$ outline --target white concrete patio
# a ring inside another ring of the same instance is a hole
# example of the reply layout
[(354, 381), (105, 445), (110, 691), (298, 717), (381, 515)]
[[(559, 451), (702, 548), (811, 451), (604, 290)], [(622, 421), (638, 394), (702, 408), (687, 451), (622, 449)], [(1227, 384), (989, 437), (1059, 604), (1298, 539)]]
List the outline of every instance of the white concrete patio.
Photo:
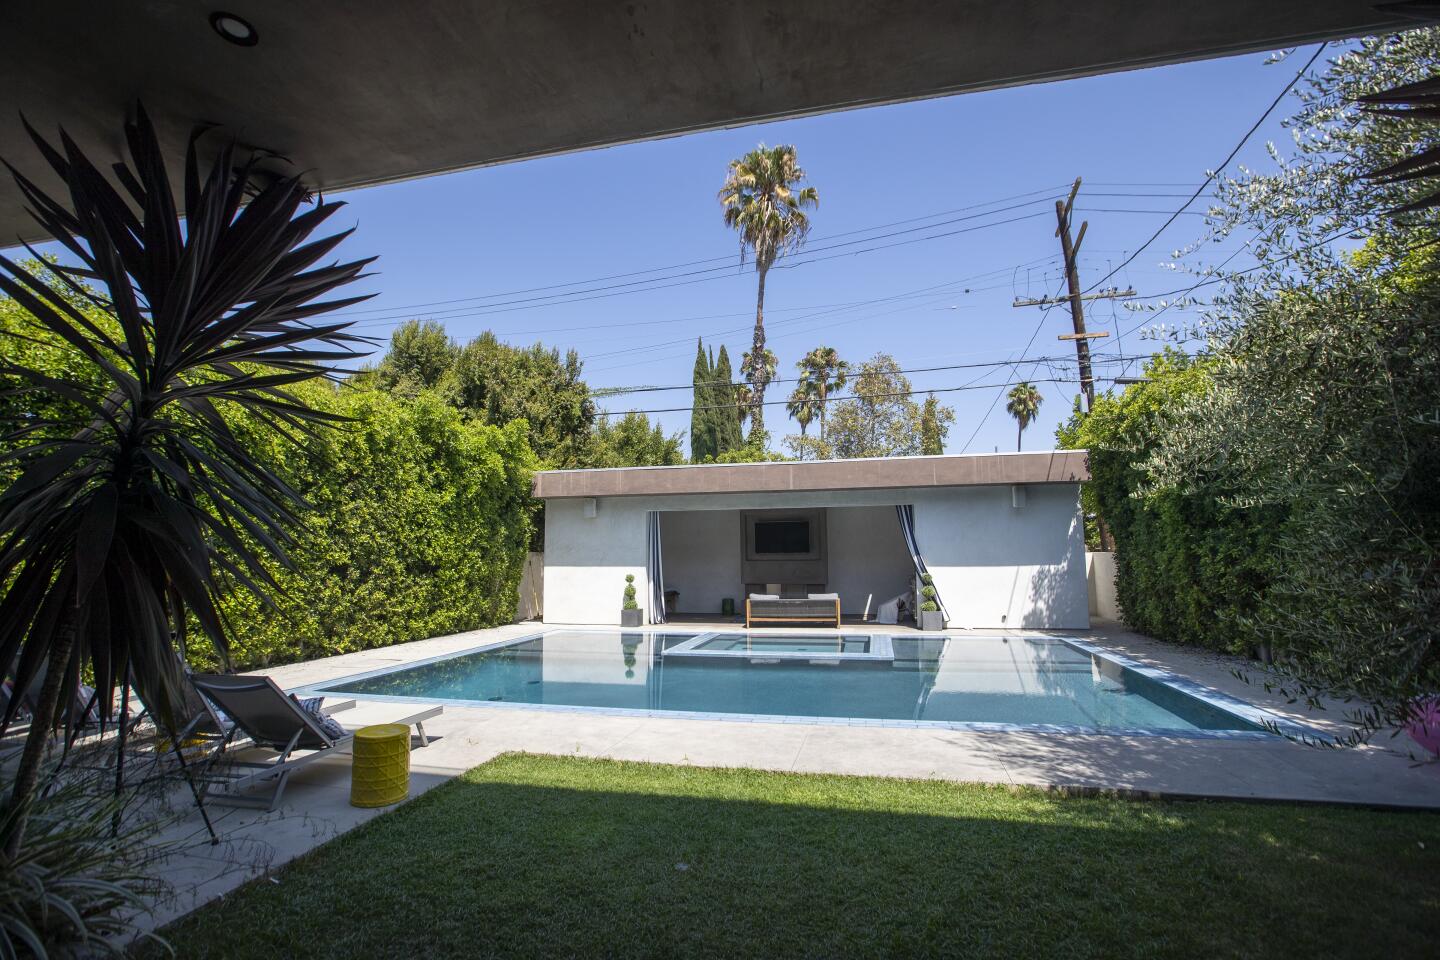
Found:
[[(1379, 738), (1374, 745), (1348, 750), (1318, 749), (1279, 739), (1242, 740), (1005, 732), (792, 722), (749, 722), (621, 715), (477, 705), (473, 707), (446, 706), (444, 715), (425, 724), (433, 743), (412, 753), (411, 797), (501, 753), (516, 751), (695, 765), (968, 781), (1082, 792), (1105, 791), (1137, 796), (1363, 804), (1399, 808), (1440, 809), (1440, 763), (1416, 763), (1409, 738)], [(152, 920), (157, 926), (384, 812), (349, 807), (349, 758), (318, 761), (292, 777), (282, 806), (270, 813), (211, 806), (223, 844), (202, 843), (201, 823), (193, 811), (170, 834), (186, 841), (166, 871), (178, 894), (156, 908)], [(1327, 732), (1343, 730), (1338, 711), (1311, 713), (1239, 680), (1230, 672), (1244, 661), (1158, 643), (1110, 623), (1088, 631), (1066, 633), (1144, 664), (1165, 669)], [(542, 626), (530, 622), (276, 668), (266, 672), (287, 690), (467, 649), (487, 643), (537, 632)], [(891, 630), (896, 628), (846, 624), (846, 629)]]

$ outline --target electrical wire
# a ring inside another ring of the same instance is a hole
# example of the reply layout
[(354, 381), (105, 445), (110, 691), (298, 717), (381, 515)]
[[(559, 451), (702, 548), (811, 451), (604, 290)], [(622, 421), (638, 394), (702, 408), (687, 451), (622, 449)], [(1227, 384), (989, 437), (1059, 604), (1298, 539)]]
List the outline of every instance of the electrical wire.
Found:
[(1306, 63), (1285, 86), (1230, 152), (1219, 166), (1208, 172), (1200, 187), (1129, 257), (1120, 265), (1083, 292), (1088, 293), (1102, 285), (1117, 271), (1130, 263), (1154, 242), (1205, 190), (1238, 153), (1259, 128), (1309, 70), (1329, 43), (1321, 42)]

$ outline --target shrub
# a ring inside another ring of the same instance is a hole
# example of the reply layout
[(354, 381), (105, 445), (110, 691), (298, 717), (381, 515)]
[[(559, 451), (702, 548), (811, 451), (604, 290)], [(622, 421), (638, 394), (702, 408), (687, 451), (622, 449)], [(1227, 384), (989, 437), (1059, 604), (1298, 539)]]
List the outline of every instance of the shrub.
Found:
[[(382, 646), (508, 622), (513, 618), (530, 531), (527, 507), (532, 459), (523, 420), (499, 428), (465, 421), (459, 412), (428, 391), (407, 399), (381, 391), (318, 385), (314, 401), (355, 421), (323, 432), (302, 451), (256, 431), (246, 441), (260, 446), (314, 507), (290, 552), (296, 569), (276, 572), (282, 590), (274, 611), (261, 607), (247, 592), (233, 591), (223, 609), (236, 628), (235, 667), (253, 668)], [(241, 422), (236, 431), (247, 433), (249, 424)]]
[(1196, 361), (1174, 351), (1155, 357), (1146, 367), (1147, 382), (1099, 398), (1088, 417), (1077, 413), (1058, 433), (1061, 448), (1087, 448), (1091, 477), (1081, 492), (1086, 513), (1103, 517), (1115, 540), (1117, 598), (1127, 626), (1160, 639), (1233, 652), (1246, 652), (1259, 640), (1250, 625), (1269, 588), (1276, 568), (1275, 541), (1286, 519), (1284, 508), (1239, 509), (1215, 497), (1213, 491), (1198, 493), (1175, 488), (1149, 489), (1142, 461), (1168, 428), (1168, 417), (1180, 403), (1209, 389), (1208, 361)]
[(638, 609), (638, 605), (636, 601), (636, 589), (634, 585), (634, 574), (627, 574), (625, 578), (626, 584), (624, 591), (624, 598), (622, 608), (626, 610), (633, 610)]
[(930, 575), (926, 574), (923, 578), (925, 584), (920, 591), (923, 598), (920, 608), (921, 612), (938, 612), (939, 608), (936, 599), (937, 594), (935, 588), (932, 584)]
[(93, 956), (117, 952), (113, 943), (135, 933), (135, 919), (143, 915), (144, 897), (162, 891), (163, 884), (147, 877), (159, 849), (151, 845), (155, 823), (111, 829), (124, 807), (123, 800), (97, 795), (79, 782), (57, 784), (52, 781), (48, 789), (36, 790), (26, 803), (0, 808), (0, 845), (6, 845), (23, 821), (23, 838), (15, 855), (0, 872), (0, 956)]

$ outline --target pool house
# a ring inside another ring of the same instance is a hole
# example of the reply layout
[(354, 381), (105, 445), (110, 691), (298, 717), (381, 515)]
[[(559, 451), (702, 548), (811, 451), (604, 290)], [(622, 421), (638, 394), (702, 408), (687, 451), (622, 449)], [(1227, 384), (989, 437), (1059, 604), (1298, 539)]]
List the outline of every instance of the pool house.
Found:
[(812, 626), (837, 610), (844, 622), (914, 623), (919, 575), (928, 571), (948, 626), (970, 628), (1084, 629), (1090, 625), (1079, 483), (1089, 478), (1084, 450), (823, 461), (698, 465), (539, 472), (533, 494), (546, 502), (543, 586), (545, 624), (620, 625), (627, 576), (633, 576), (641, 623), (743, 620), (750, 600), (757, 624), (781, 626), (791, 610)]

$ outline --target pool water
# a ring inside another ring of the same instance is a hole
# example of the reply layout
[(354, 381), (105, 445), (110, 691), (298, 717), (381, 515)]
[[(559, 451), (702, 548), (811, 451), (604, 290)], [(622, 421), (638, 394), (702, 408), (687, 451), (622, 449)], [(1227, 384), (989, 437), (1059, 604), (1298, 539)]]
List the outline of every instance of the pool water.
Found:
[(1105, 731), (1261, 731), (1260, 726), (1174, 686), (1056, 638), (841, 634), (794, 636), (757, 634), (554, 629), (502, 645), (317, 686), (312, 692), (462, 702), (602, 708), (644, 711), (958, 724), (1049, 726)]

